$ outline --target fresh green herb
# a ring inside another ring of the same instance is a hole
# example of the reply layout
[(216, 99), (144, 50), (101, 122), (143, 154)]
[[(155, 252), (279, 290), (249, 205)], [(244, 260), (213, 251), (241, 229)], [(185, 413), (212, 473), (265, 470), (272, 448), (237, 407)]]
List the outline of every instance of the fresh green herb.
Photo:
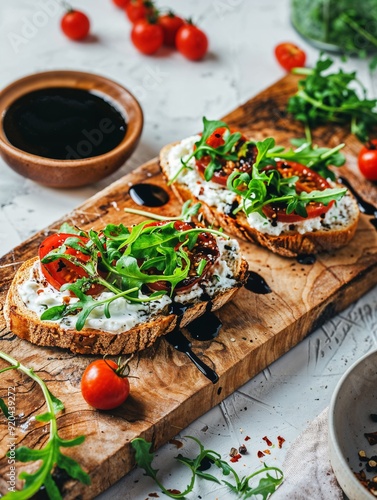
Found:
[(127, 213), (131, 213), (136, 215), (140, 215), (154, 220), (163, 221), (189, 221), (198, 214), (202, 203), (197, 203), (192, 206), (192, 200), (188, 200), (183, 203), (181, 210), (181, 215), (174, 217), (168, 217), (157, 214), (150, 212), (140, 210), (127, 207), (123, 209)]
[[(169, 180), (168, 185), (174, 183), (184, 169), (192, 169), (187, 163), (193, 158), (200, 159), (204, 157), (204, 156), (209, 157), (209, 162), (204, 172), (204, 178), (208, 181), (212, 178), (215, 171), (217, 170), (221, 170), (222, 166), (221, 160), (226, 161), (234, 161), (238, 160), (238, 155), (234, 152), (234, 147), (242, 136), (240, 132), (231, 133), (228, 125), (224, 121), (208, 120), (203, 116), (203, 131), (200, 138), (196, 143), (193, 151), (185, 160), (181, 158), (182, 167), (178, 171), (173, 178)], [(226, 129), (222, 134), (223, 144), (215, 148), (206, 142), (217, 129)]]
[[(358, 2), (351, 0), (340, 0), (326, 3), (322, 0), (292, 0), (292, 21), (297, 30), (304, 36), (313, 41), (332, 45), (338, 48), (344, 53), (363, 58), (367, 57), (368, 53), (377, 52), (377, 16), (375, 0), (365, 0)], [(371, 63), (371, 67), (377, 59), (375, 56)]]
[(53, 473), (55, 466), (65, 470), (70, 477), (79, 481), (87, 485), (90, 484), (90, 477), (81, 467), (78, 462), (59, 451), (61, 447), (65, 448), (80, 445), (84, 440), (86, 436), (80, 436), (70, 440), (63, 439), (59, 436), (56, 415), (65, 408), (63, 404), (59, 399), (52, 395), (44, 381), (30, 368), (23, 365), (15, 359), (5, 353), (0, 351), (0, 357), (9, 363), (11, 366), (1, 370), (0, 373), (10, 369), (16, 369), (24, 373), (37, 383), (40, 387), (45, 398), (47, 408), (47, 412), (35, 417), (37, 421), (49, 423), (50, 429), (49, 437), (44, 447), (40, 449), (34, 449), (24, 446), (15, 449), (15, 459), (21, 462), (40, 461), (40, 466), (36, 471), (30, 474), (24, 471), (19, 474), (19, 478), (25, 481), (23, 489), (18, 491), (8, 493), (2, 498), (5, 500), (26, 500), (32, 497), (44, 486), (48, 495), (51, 500), (58, 500), (62, 499), (60, 492), (53, 478)]
[[(5, 402), (1, 397), (0, 400), (0, 409), (3, 413), (6, 418), (8, 419), (10, 415), (8, 408)], [(1, 373), (3, 370), (0, 371), (0, 372)]]
[[(242, 203), (233, 213), (243, 210), (247, 216), (254, 211), (265, 217), (262, 210), (265, 205), (276, 203), (281, 203), (285, 205), (287, 214), (294, 212), (303, 217), (307, 216), (306, 206), (311, 202), (317, 202), (327, 205), (333, 200), (338, 200), (343, 197), (347, 190), (346, 188), (325, 189), (321, 191), (317, 190), (306, 192), (297, 193), (295, 185), (298, 179), (297, 177), (282, 177), (277, 169), (263, 170), (264, 166), (271, 164), (270, 154), (276, 155), (275, 144), (273, 138), (268, 138), (261, 142), (257, 142), (258, 155), (256, 161), (253, 166), (251, 174), (234, 171), (229, 177), (227, 183), (227, 188), (241, 197)], [(277, 153), (277, 156), (283, 157), (283, 153)], [(295, 156), (289, 152), (286, 156)]]
[(202, 259), (199, 263), (197, 270), (198, 277), (199, 276), (201, 276), (206, 266), (207, 262), (205, 259)]
[(286, 150), (281, 146), (275, 146), (275, 142), (273, 138), (269, 138), (264, 141), (257, 143), (258, 154), (256, 163), (259, 168), (273, 164), (278, 160), (284, 160), (296, 162), (306, 166), (312, 170), (316, 171), (320, 175), (325, 178), (329, 178), (335, 181), (335, 175), (333, 171), (329, 169), (329, 166), (342, 166), (345, 162), (345, 156), (339, 151), (344, 147), (344, 143), (332, 148), (318, 147), (303, 139), (292, 139), (292, 144), (298, 148)]
[[(138, 465), (145, 470), (145, 474), (155, 480), (162, 492), (171, 498), (179, 499), (184, 498), (193, 490), (196, 477), (220, 484), (222, 483), (226, 485), (241, 498), (249, 498), (254, 495), (260, 495), (265, 500), (272, 494), (281, 483), (283, 479), (283, 473), (279, 468), (265, 466), (261, 469), (247, 476), (240, 478), (234, 469), (225, 461), (221, 459), (221, 455), (215, 451), (205, 449), (201, 442), (197, 439), (191, 436), (186, 436), (198, 444), (199, 448), (199, 454), (193, 459), (179, 455), (175, 458), (180, 462), (186, 466), (191, 470), (191, 479), (185, 490), (180, 493), (174, 493), (163, 486), (157, 477), (158, 470), (154, 469), (152, 465), (154, 455), (150, 452), (151, 444), (142, 438), (135, 438), (131, 443), (135, 451), (135, 458)], [(223, 475), (233, 477), (234, 483), (219, 479), (212, 474), (200, 470), (202, 463), (211, 464), (219, 469)], [(252, 486), (248, 483), (253, 479), (263, 474), (264, 475), (256, 486)], [(273, 471), (276, 477), (270, 475)]]
[(81, 232), (82, 231), (78, 228), (66, 222), (65, 222), (60, 226), (59, 231), (60, 233), (75, 234), (80, 234)]
[(376, 109), (377, 99), (368, 99), (366, 89), (357, 78), (356, 72), (345, 72), (341, 69), (333, 73), (325, 73), (333, 64), (333, 60), (329, 57), (321, 54), (314, 68), (294, 68), (293, 73), (306, 76), (298, 82), (298, 92), (288, 100), (287, 109), (296, 119), (302, 121), (306, 128), (307, 138), (310, 139), (310, 129), (318, 125), (330, 122), (350, 125), (350, 131), (363, 143), (367, 142), (372, 129), (377, 125), (377, 114)]
[[(311, 138), (309, 133), (307, 139), (297, 139), (292, 141), (298, 148), (286, 150), (281, 146), (276, 146), (273, 138), (268, 138), (264, 141), (259, 143), (259, 147), (255, 161), (262, 166), (273, 165), (276, 160), (281, 160), (294, 161), (302, 164), (319, 173), (322, 177), (326, 178), (335, 179), (335, 175), (329, 166), (342, 166), (345, 162), (345, 156), (339, 152), (344, 147), (344, 143), (332, 148), (319, 147), (312, 144)], [(256, 143), (254, 141), (241, 139), (241, 135), (232, 134), (227, 136), (228, 138), (224, 145), (217, 147), (212, 147), (203, 142), (203, 138), (208, 138), (218, 127), (226, 127), (225, 131), (230, 129), (224, 122), (216, 121), (210, 121), (203, 117), (204, 127), (203, 134), (200, 141), (196, 143), (194, 150), (184, 161), (181, 157), (182, 166), (169, 182), (170, 184), (174, 182), (185, 168), (191, 169), (188, 163), (192, 157), (199, 158), (206, 156), (210, 156), (210, 164), (216, 164), (216, 169), (210, 171), (210, 177), (205, 175), (205, 180), (210, 180), (214, 172), (224, 167), (224, 161), (231, 161), (235, 163), (231, 168), (236, 171), (238, 163), (241, 158), (247, 159), (251, 165), (253, 156), (252, 151), (255, 150)], [(224, 154), (224, 146), (231, 147), (232, 155)], [(132, 209), (124, 209), (132, 213), (145, 214), (143, 212)], [(165, 218), (156, 216), (157, 221)]]
[[(41, 261), (42, 265), (62, 260), (67, 261), (85, 271), (85, 276), (72, 283), (68, 283), (62, 286), (61, 291), (70, 290), (79, 300), (46, 309), (41, 316), (42, 320), (57, 321), (69, 315), (77, 315), (75, 328), (79, 331), (83, 329), (88, 316), (95, 308), (102, 307), (104, 315), (110, 318), (110, 304), (119, 297), (135, 303), (152, 301), (162, 297), (168, 288), (171, 295), (179, 283), (187, 278), (192, 269), (190, 255), (196, 244), (199, 234), (204, 232), (224, 236), (221, 232), (208, 228), (183, 225), (171, 220), (163, 224), (157, 224), (147, 219), (129, 229), (122, 225), (109, 225), (101, 232), (92, 231), (80, 231), (80, 235), (67, 238), (61, 246), (49, 252)], [(112, 292), (110, 296), (101, 299), (88, 293), (93, 285), (100, 285), (105, 290)], [(166, 289), (146, 295), (145, 285), (164, 281)], [(197, 205), (191, 208), (185, 203), (184, 215), (192, 214), (198, 210)], [(68, 253), (70, 249), (76, 249), (78, 253)], [(85, 244), (80, 237), (89, 238)], [(199, 272), (205, 268), (200, 263)]]

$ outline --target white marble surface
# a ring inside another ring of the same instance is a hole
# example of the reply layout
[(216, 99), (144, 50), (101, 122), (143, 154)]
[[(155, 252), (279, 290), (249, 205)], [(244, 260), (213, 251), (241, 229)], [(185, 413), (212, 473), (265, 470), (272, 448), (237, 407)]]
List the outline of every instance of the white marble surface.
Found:
[[(92, 23), (92, 39), (86, 43), (72, 43), (62, 35), (59, 28), (60, 11), (55, 0), (0, 0), (0, 88), (29, 73), (54, 69), (77, 69), (102, 74), (123, 83), (139, 98), (145, 114), (145, 125), (141, 141), (132, 158), (114, 175), (96, 184), (81, 189), (59, 190), (43, 187), (16, 174), (0, 159), (0, 255), (4, 254), (37, 231), (59, 218), (108, 184), (157, 154), (164, 144), (188, 135), (200, 128), (202, 116), (219, 118), (284, 75), (273, 56), (273, 46), (282, 41), (298, 42), (307, 51), (309, 65), (316, 60), (318, 52), (299, 38), (290, 25), (288, 0), (166, 0), (157, 3), (170, 6), (186, 17), (192, 16), (209, 35), (210, 52), (203, 62), (191, 63), (176, 53), (148, 57), (137, 54), (129, 40), (130, 26), (122, 11), (116, 9), (109, 0), (77, 0), (73, 5), (89, 13)], [(205, 445), (219, 451), (225, 460), (231, 447), (237, 447), (244, 442), (246, 435), (251, 438), (246, 444), (249, 452), (235, 465), (242, 475), (261, 465), (256, 452), (267, 448), (261, 437), (268, 436), (275, 445), (278, 434), (286, 439), (282, 449), (271, 448), (271, 455), (266, 462), (271, 465), (281, 465), (288, 445), (329, 402), (334, 386), (350, 364), (371, 349), (376, 348), (377, 330), (377, 291), (373, 290), (350, 308), (313, 333), (299, 345), (182, 432), (180, 436), (191, 435), (199, 437)], [(102, 500), (118, 499), (143, 500), (159, 489), (139, 470), (135, 470), (101, 496)], [(172, 462), (177, 452), (175, 445), (169, 444), (158, 451), (156, 465), (161, 471), (168, 487), (183, 489), (188, 479)], [(231, 495), (226, 487), (200, 482), (190, 498), (215, 499), (229, 499)], [(345, 65), (358, 71), (361, 80), (373, 92), (372, 84), (365, 61), (350, 60)], [(42, 27), (29, 27), (43, 7), (50, 6), (50, 14)], [(193, 448), (185, 440), (183, 451)]]

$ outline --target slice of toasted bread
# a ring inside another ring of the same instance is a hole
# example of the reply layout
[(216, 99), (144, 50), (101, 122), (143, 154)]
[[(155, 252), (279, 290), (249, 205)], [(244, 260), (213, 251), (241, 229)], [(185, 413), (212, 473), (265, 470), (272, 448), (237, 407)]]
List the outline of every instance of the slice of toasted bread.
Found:
[[(188, 306), (182, 316), (171, 313), (170, 308), (166, 307), (157, 314), (153, 315), (126, 331), (119, 333), (113, 333), (92, 328), (85, 328), (80, 331), (62, 326), (59, 322), (51, 321), (41, 321), (38, 314), (27, 307), (20, 293), (21, 287), (34, 275), (39, 264), (38, 257), (24, 262), (17, 272), (12, 282), (7, 295), (4, 307), (4, 315), (9, 329), (19, 337), (41, 346), (53, 346), (70, 349), (72, 352), (84, 354), (107, 354), (112, 355), (136, 352), (151, 346), (159, 337), (171, 331), (178, 325), (183, 327), (206, 312), (209, 300), (213, 311), (218, 309), (233, 298), (238, 289), (243, 285), (247, 277), (248, 263), (240, 257), (235, 267), (232, 286), (217, 287), (209, 299), (207, 292), (203, 301), (200, 296), (189, 300), (184, 304)], [(41, 287), (47, 284), (41, 283)]]
[[(344, 246), (352, 239), (356, 231), (359, 218), (359, 210), (357, 202), (351, 193), (347, 193), (337, 204), (341, 217), (334, 216), (331, 224), (326, 223), (325, 219), (316, 218), (318, 223), (314, 229), (303, 231), (302, 227), (298, 229), (300, 224), (285, 224), (285, 228), (278, 231), (272, 229), (272, 224), (266, 219), (265, 224), (270, 226), (271, 231), (269, 232), (253, 226), (249, 221), (244, 212), (240, 211), (234, 216), (231, 212), (231, 197), (228, 197), (227, 211), (222, 210), (224, 206), (225, 192), (232, 194), (227, 188), (212, 182), (208, 183), (195, 171), (191, 170), (189, 183), (184, 182), (185, 176), (179, 176), (177, 180), (171, 184), (171, 188), (181, 201), (191, 200), (195, 203), (201, 202), (201, 211), (208, 223), (221, 227), (228, 233), (242, 239), (256, 243), (279, 255), (286, 257), (293, 257), (303, 254), (315, 254), (325, 251), (331, 251)], [(161, 150), (159, 160), (162, 171), (167, 181), (174, 175), (170, 163), (171, 155), (174, 147), (181, 143), (174, 143), (166, 146)], [(206, 183), (211, 185), (211, 196), (205, 196)]]

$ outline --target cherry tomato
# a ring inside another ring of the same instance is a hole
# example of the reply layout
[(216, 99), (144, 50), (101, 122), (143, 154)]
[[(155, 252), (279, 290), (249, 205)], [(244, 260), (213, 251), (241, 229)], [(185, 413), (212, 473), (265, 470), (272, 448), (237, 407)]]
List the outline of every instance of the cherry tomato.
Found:
[(181, 17), (177, 16), (171, 11), (166, 14), (160, 16), (158, 21), (163, 30), (163, 41), (164, 45), (175, 47), (175, 41), (176, 35), (180, 27), (184, 25), (185, 21)]
[(82, 396), (88, 404), (99, 410), (107, 410), (115, 408), (122, 404), (128, 397), (130, 390), (130, 385), (127, 377), (124, 373), (124, 368), (111, 360), (101, 359), (93, 362), (89, 364), (82, 375), (81, 384), (81, 388)]
[(296, 45), (292, 43), (285, 42), (280, 44), (275, 47), (275, 55), (280, 65), (287, 71), (291, 71), (295, 67), (304, 67), (306, 60), (306, 55), (304, 51)]
[(73, 40), (81, 40), (87, 37), (90, 30), (90, 22), (88, 17), (83, 12), (75, 10), (70, 10), (65, 14), (61, 20), (61, 28), (65, 35), (69, 38)]
[(208, 47), (208, 39), (205, 33), (197, 27), (192, 24), (188, 23), (180, 27), (176, 35), (175, 43), (177, 48), (180, 53), (190, 60), (196, 61), (202, 59), (205, 55), (207, 51)]
[(368, 144), (362, 147), (359, 153), (358, 158), (358, 165), (360, 171), (366, 179), (373, 181), (377, 181), (377, 139), (374, 139)]
[(131, 0), (112, 0), (112, 1), (117, 7), (122, 8), (124, 9), (129, 2)]
[[(296, 184), (296, 192), (299, 193), (304, 191), (309, 192), (316, 190), (321, 191), (331, 187), (329, 183), (324, 178), (314, 171), (305, 166), (295, 162), (279, 161), (276, 166), (270, 168), (276, 168), (284, 178), (295, 176), (300, 177)], [(323, 215), (327, 212), (335, 202), (330, 202), (327, 206), (317, 202), (311, 202), (306, 206), (307, 216), (308, 217), (304, 218), (294, 212), (287, 214), (284, 206), (276, 204), (270, 204), (263, 207), (263, 211), (267, 217), (275, 221), (291, 223), (298, 222)], [(269, 170), (268, 166), (265, 170)]]
[(155, 11), (155, 7), (151, 1), (143, 0), (130, 0), (125, 7), (125, 11), (127, 16), (129, 20), (133, 23), (141, 19), (146, 19), (150, 15), (152, 15)]
[(131, 38), (132, 42), (137, 49), (144, 54), (149, 55), (153, 54), (162, 46), (163, 40), (163, 32), (161, 26), (156, 23), (153, 23), (146, 19), (141, 19), (136, 21), (132, 29), (131, 34)]
[[(82, 268), (69, 261), (62, 258), (46, 264), (41, 262), (41, 269), (43, 274), (46, 279), (55, 289), (60, 290), (61, 286), (67, 283), (74, 283), (78, 278), (87, 277), (86, 271)], [(68, 238), (75, 237), (79, 239), (83, 247), (88, 242), (88, 238), (76, 235), (65, 233), (57, 233), (49, 236), (42, 242), (39, 248), (39, 259), (42, 260), (49, 252), (62, 246)], [(76, 258), (84, 263), (88, 261), (91, 257), (79, 251), (69, 247), (67, 247), (65, 251), (66, 254), (75, 256)], [(102, 287), (98, 285), (93, 285), (89, 292), (91, 294), (98, 294), (102, 289)]]

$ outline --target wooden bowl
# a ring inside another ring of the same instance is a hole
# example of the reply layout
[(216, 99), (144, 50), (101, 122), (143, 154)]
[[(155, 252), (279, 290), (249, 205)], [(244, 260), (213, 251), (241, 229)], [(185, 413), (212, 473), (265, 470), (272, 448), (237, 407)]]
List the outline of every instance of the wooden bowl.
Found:
[[(8, 165), (18, 173), (37, 182), (51, 187), (64, 188), (78, 187), (93, 183), (111, 174), (123, 165), (137, 146), (143, 127), (143, 113), (137, 100), (127, 89), (117, 83), (99, 75), (76, 71), (49, 71), (28, 76), (14, 82), (2, 90), (0, 94), (0, 114), (2, 118), (0, 128), (0, 154)], [(11, 104), (20, 97), (33, 91), (52, 87), (66, 87), (91, 91), (113, 105), (123, 116), (127, 124), (126, 134), (119, 144), (109, 151), (98, 156), (76, 159), (53, 159), (29, 153), (14, 146), (8, 140), (4, 131), (4, 115)]]

